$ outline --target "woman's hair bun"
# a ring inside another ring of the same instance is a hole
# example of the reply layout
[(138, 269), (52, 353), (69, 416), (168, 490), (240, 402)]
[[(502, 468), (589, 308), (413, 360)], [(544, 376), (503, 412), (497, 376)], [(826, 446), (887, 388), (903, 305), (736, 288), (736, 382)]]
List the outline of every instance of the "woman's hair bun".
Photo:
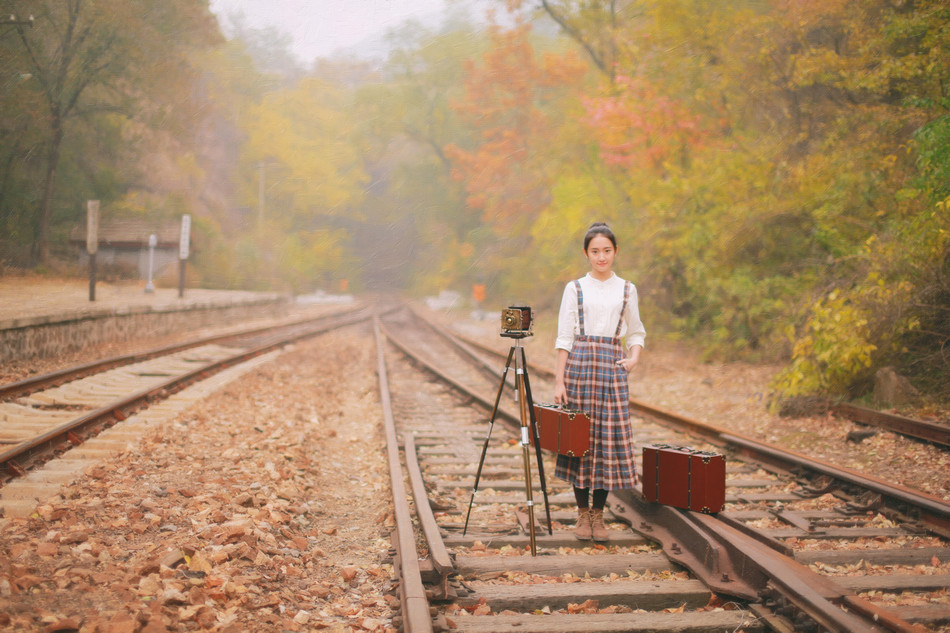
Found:
[(617, 241), (612, 231), (605, 222), (594, 222), (588, 229), (584, 238), (584, 250), (586, 253), (590, 242), (595, 236), (600, 235), (608, 238), (616, 249), (617, 245)]

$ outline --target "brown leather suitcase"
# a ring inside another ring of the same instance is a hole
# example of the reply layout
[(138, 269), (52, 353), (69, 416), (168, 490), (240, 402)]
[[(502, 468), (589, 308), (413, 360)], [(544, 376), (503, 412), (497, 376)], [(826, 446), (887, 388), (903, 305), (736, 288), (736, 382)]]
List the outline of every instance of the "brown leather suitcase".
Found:
[(644, 446), (642, 450), (642, 488), (644, 496), (647, 500), (685, 509), (708, 513), (720, 512), (724, 504), (725, 494), (725, 462), (723, 456), (717, 453), (700, 451), (687, 447), (659, 444)]
[(689, 470), (690, 448), (661, 444), (644, 446), (642, 453), (643, 467), (643, 489), (645, 497), (651, 501), (683, 508), (689, 507)]
[(689, 508), (694, 511), (708, 513), (716, 513), (722, 509), (725, 499), (725, 460), (723, 455), (713, 452), (694, 451), (690, 457), (689, 476)]
[(641, 484), (644, 497), (647, 501), (654, 502), (658, 502), (658, 469), (657, 464), (660, 445), (645, 445), (642, 450), (642, 461)]
[(541, 448), (553, 451), (559, 454), (575, 457), (585, 456), (590, 451), (590, 419), (585, 412), (552, 404), (534, 403), (534, 411)]

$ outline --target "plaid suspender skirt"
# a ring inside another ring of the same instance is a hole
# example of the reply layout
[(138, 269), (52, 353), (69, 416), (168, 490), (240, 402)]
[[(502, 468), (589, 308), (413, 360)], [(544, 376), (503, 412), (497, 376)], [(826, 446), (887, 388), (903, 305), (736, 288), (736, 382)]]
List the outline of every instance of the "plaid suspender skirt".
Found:
[(575, 281), (577, 291), (580, 335), (576, 337), (568, 357), (565, 375), (565, 384), (569, 406), (587, 412), (591, 420), (591, 452), (581, 457), (557, 456), (555, 476), (571, 482), (575, 487), (612, 490), (633, 488), (636, 480), (632, 431), (629, 420), (629, 390), (626, 370), (615, 363), (624, 358), (624, 352), (619, 335), (630, 287), (629, 282), (625, 284), (624, 302), (615, 336), (586, 336), (584, 331), (583, 295), (579, 282)]

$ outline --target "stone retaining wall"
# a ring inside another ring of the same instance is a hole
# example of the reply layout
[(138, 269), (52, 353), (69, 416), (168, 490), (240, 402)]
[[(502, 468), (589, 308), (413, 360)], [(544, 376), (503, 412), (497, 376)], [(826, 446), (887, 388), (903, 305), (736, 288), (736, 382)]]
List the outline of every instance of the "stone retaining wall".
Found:
[(233, 324), (252, 319), (285, 314), (290, 299), (276, 296), (247, 301), (197, 304), (156, 309), (148, 306), (131, 307), (105, 311), (83, 313), (75, 316), (43, 317), (20, 319), (0, 324), (0, 362), (50, 357), (60, 354), (73, 352), (104, 343), (163, 336), (176, 332)]

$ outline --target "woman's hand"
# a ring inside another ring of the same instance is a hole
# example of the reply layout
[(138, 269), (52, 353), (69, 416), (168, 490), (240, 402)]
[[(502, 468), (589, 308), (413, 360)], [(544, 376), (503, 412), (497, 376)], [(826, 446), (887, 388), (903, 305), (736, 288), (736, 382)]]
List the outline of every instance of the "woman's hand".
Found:
[(638, 363), (639, 357), (642, 346), (636, 345), (630, 348), (629, 357), (617, 361), (617, 365), (621, 366), (628, 374)]
[(616, 362), (616, 364), (624, 369), (628, 373), (635, 367), (638, 361), (634, 359), (626, 358)]
[(567, 404), (567, 393), (565, 385), (562, 381), (557, 381), (555, 386), (554, 399), (555, 404), (563, 405)]

